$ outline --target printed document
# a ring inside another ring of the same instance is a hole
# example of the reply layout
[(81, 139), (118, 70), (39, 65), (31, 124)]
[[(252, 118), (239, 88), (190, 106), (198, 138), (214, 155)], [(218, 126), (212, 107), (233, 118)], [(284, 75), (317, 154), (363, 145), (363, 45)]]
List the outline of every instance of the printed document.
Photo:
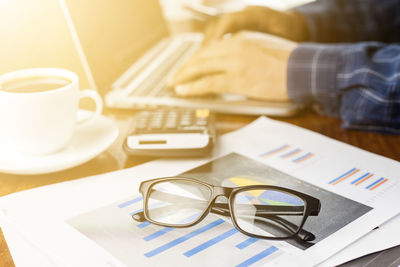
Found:
[[(377, 227), (382, 225), (400, 213), (400, 207), (391, 204), (400, 202), (399, 162), (376, 155), (298, 127), (262, 117), (246, 127), (220, 137), (212, 155), (203, 159), (165, 159), (153, 161), (133, 168), (16, 193), (0, 199), (0, 222), (16, 264), (24, 267), (37, 261), (42, 266), (261, 266), (275, 264), (281, 266), (310, 266), (339, 263), (328, 259), (357, 241)], [(231, 187), (258, 184), (274, 185), (293, 189), (317, 198), (322, 202), (319, 216), (310, 216), (303, 227), (317, 238), (309, 242), (300, 242), (293, 239), (278, 241), (257, 239), (242, 234), (233, 226), (229, 217), (210, 214), (199, 224), (188, 228), (171, 228), (154, 225), (148, 222), (137, 222), (132, 219), (132, 215), (143, 210), (143, 199), (137, 190), (141, 181), (153, 178), (177, 175), (194, 178), (213, 184)], [(26, 249), (17, 246), (25, 241)], [(346, 257), (353, 257), (356, 253), (349, 253)], [(29, 250), (30, 254), (22, 254)]]

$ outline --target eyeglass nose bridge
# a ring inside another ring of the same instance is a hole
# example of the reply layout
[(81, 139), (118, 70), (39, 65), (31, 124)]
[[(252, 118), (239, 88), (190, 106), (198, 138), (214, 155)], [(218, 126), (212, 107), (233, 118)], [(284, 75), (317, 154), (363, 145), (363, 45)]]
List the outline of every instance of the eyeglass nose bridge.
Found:
[(233, 188), (217, 186), (214, 186), (212, 192), (212, 197), (211, 195), (212, 203), (214, 203), (215, 202), (217, 198), (221, 196), (226, 197), (226, 199), (230, 199), (229, 198), (233, 190)]
[[(207, 209), (207, 213), (211, 211), (217, 214), (225, 216), (231, 216), (231, 214), (229, 200), (233, 190), (233, 188), (217, 186), (213, 186), (212, 191), (211, 200), (209, 204)], [(225, 197), (227, 202), (226, 204), (216, 203), (218, 197)]]

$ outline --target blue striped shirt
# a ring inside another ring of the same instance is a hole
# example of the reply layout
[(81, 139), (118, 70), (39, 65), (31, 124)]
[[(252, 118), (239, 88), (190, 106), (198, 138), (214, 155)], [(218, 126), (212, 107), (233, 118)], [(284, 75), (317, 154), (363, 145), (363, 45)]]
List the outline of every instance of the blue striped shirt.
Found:
[(308, 26), (310, 38), (309, 42), (300, 44), (291, 54), (288, 66), (288, 96), (295, 101), (315, 106), (320, 111), (325, 114), (342, 118), (344, 128), (366, 130), (389, 133), (400, 134), (400, 0), (323, 0), (296, 8), (303, 16)]

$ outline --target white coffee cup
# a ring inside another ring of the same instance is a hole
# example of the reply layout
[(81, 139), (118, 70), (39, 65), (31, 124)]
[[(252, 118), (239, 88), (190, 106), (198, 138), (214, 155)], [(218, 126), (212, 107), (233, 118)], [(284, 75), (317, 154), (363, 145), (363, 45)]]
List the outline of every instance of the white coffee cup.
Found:
[(83, 121), (78, 121), (77, 115), (80, 99), (87, 97), (93, 99), (96, 105), (96, 109), (92, 116), (97, 116), (101, 114), (103, 106), (102, 99), (95, 91), (89, 90), (79, 91), (79, 79), (76, 74), (68, 70), (53, 68), (38, 68), (34, 69), (26, 69), (8, 73), (0, 76), (0, 146), (3, 153), (15, 153), (23, 155), (41, 155), (53, 153), (61, 149), (67, 145), (74, 133), (77, 124), (89, 123), (90, 119)]

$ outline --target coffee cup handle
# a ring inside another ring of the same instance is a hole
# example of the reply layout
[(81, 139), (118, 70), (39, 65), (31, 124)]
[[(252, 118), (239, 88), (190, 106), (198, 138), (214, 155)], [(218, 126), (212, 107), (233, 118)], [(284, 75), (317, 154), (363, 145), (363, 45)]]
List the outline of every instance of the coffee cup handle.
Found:
[(80, 93), (79, 98), (80, 100), (84, 98), (89, 98), (91, 99), (95, 102), (96, 108), (95, 110), (90, 117), (79, 118), (77, 121), (78, 124), (81, 124), (86, 123), (92, 120), (96, 117), (100, 115), (102, 115), (101, 114), (103, 110), (103, 103), (102, 99), (98, 93), (92, 90), (88, 89), (86, 90), (81, 90)]

